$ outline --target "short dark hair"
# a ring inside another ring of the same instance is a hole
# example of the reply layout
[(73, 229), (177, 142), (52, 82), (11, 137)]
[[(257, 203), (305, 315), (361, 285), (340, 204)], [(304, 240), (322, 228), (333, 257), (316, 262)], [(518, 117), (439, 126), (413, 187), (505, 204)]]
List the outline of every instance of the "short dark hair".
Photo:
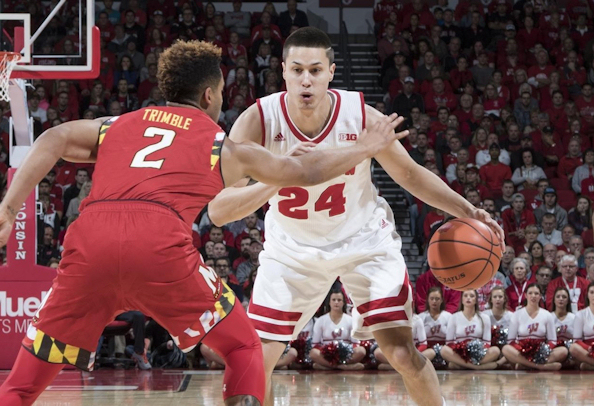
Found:
[(88, 175), (87, 176), (89, 175), (89, 171), (85, 168), (78, 168), (76, 172), (77, 175), (80, 172), (84, 172)]
[(195, 101), (199, 99), (204, 91), (209, 87), (213, 88), (217, 86), (223, 76), (220, 68), (221, 60), (221, 49), (211, 43), (195, 40), (190, 41), (179, 41), (168, 48), (161, 54), (158, 65), (158, 79), (159, 87), (167, 101), (187, 104), (190, 101)]
[(334, 64), (334, 52), (331, 41), (327, 34), (323, 31), (313, 27), (304, 27), (297, 30), (290, 35), (285, 42), (283, 49), (283, 61), (286, 61), (287, 56), (290, 49), (292, 47), (320, 48), (324, 49), (329, 60), (330, 65)]
[(42, 179), (39, 183), (39, 185), (43, 184), (47, 184), (51, 186), (51, 183), (48, 181), (50, 180), (48, 180), (44, 178), (45, 179)]

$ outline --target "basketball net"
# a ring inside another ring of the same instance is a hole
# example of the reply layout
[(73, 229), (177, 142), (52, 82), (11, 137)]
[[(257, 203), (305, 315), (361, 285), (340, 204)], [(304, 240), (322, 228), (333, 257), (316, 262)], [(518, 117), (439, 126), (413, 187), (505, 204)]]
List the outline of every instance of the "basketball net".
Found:
[(14, 52), (0, 52), (0, 101), (10, 101), (9, 92), (9, 86), (10, 78), (12, 71), (14, 67), (21, 58), (21, 54)]

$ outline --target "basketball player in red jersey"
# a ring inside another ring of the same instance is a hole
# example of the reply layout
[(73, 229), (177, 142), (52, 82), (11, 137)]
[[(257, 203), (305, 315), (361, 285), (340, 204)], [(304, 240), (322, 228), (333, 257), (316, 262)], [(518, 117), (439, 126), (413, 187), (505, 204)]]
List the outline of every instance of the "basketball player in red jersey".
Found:
[(184, 351), (191, 351), (201, 340), (225, 359), (226, 367), (223, 390), (226, 405), (260, 405), (263, 400), (265, 384), (261, 346), (254, 330), (232, 292), (211, 269), (205, 266), (200, 255), (192, 245), (191, 224), (201, 210), (221, 189), (246, 177), (277, 185), (310, 185), (331, 179), (378, 152), (407, 132), (395, 134), (393, 129), (403, 121), (394, 114), (372, 128), (365, 138), (349, 149), (311, 153), (297, 157), (276, 156), (257, 145), (237, 144), (225, 138), (225, 134), (215, 123), (220, 114), (224, 82), (220, 68), (220, 49), (208, 43), (192, 41), (177, 43), (163, 53), (159, 62), (159, 85), (169, 104), (165, 107), (147, 108), (118, 117), (69, 122), (49, 130), (38, 139), (16, 174), (5, 198), (0, 205), (0, 245), (6, 244), (18, 211), (24, 200), (60, 157), (73, 162), (96, 162), (93, 187), (90, 195), (82, 204), (80, 217), (71, 225), (64, 244), (64, 254), (51, 290), (33, 320), (11, 373), (0, 389), (0, 404), (4, 406), (30, 405), (67, 363), (85, 370), (92, 369), (97, 343), (104, 327), (123, 311), (138, 310), (153, 318), (169, 331), (177, 345)]
[[(246, 187), (247, 181), (221, 192), (209, 206), (210, 219), (216, 224), (224, 224), (244, 217), (270, 200), (270, 208), (265, 215), (266, 241), (259, 258), (260, 265), (248, 309), (248, 315), (263, 343), (264, 359), (268, 383), (266, 405), (272, 405), (271, 386), (272, 371), (288, 341), (295, 338), (315, 312), (338, 276), (353, 299), (353, 337), (357, 339), (375, 339), (392, 366), (400, 373), (413, 401), (422, 406), (440, 406), (444, 404), (437, 377), (431, 363), (415, 348), (412, 336), (412, 290), (401, 250), (401, 239), (396, 232), (392, 210), (384, 199), (378, 196), (371, 180), (370, 161), (364, 161), (346, 173), (318, 186), (281, 188), (260, 184)], [(311, 150), (344, 149), (383, 115), (365, 103), (362, 94), (329, 88), (336, 67), (330, 39), (322, 30), (304, 26), (288, 36), (283, 48), (283, 75), (288, 90), (259, 99), (239, 117), (230, 135), (232, 140), (259, 142), (273, 153), (282, 155), (300, 141), (308, 141)], [(375, 157), (394, 181), (428, 204), (458, 217), (475, 218), (489, 225), (503, 243), (503, 231), (486, 211), (475, 208), (432, 173), (414, 162), (399, 142), (394, 142)]]

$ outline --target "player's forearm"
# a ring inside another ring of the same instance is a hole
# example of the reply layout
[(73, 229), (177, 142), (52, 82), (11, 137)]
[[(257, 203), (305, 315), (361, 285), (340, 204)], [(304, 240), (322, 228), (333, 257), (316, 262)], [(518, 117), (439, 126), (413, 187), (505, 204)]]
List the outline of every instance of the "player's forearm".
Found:
[(469, 217), (476, 208), (460, 195), (454, 191), (448, 186), (436, 175), (423, 167), (418, 165), (414, 165), (405, 179), (399, 179), (400, 185), (413, 195), (427, 204), (434, 207), (442, 210), (456, 217)]
[(319, 184), (335, 178), (345, 173), (367, 158), (374, 156), (368, 149), (359, 144), (355, 146), (329, 150), (315, 151), (301, 156), (292, 158), (300, 161), (301, 167), (304, 176), (299, 180), (299, 184), (289, 184), (285, 186), (311, 186)]
[(19, 168), (16, 172), (5, 197), (0, 206), (3, 209), (8, 212), (14, 220), (23, 203), (35, 187), (46, 175), (52, 168), (63, 154), (66, 146), (65, 139), (59, 134), (48, 130), (35, 142)]
[(219, 226), (242, 219), (256, 211), (266, 203), (273, 196), (277, 193), (280, 188), (276, 186), (271, 186), (260, 183), (254, 185), (243, 187), (233, 187), (222, 190), (209, 204), (208, 211), (209, 217), (214, 224)]

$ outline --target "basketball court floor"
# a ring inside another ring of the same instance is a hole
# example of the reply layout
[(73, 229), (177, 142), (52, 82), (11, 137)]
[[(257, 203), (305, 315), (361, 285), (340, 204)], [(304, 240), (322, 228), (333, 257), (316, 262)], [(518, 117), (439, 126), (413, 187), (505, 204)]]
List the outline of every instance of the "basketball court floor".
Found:
[[(121, 405), (140, 406), (166, 405), (170, 406), (223, 405), (221, 393), (223, 371), (175, 370), (102, 370), (90, 373), (71, 370), (62, 372), (56, 380), (38, 400), (35, 406), (117, 406)], [(478, 372), (454, 371), (439, 371), (438, 375), (448, 406), (574, 406), (594, 405), (594, 372), (572, 371), (553, 373), (514, 371)], [(414, 404), (405, 390), (402, 379), (394, 372), (375, 371), (361, 372), (317, 372), (279, 371), (274, 376), (275, 406), (317, 406), (326, 405), (365, 406), (410, 406)], [(0, 371), (0, 385), (4, 380), (10, 371)]]

